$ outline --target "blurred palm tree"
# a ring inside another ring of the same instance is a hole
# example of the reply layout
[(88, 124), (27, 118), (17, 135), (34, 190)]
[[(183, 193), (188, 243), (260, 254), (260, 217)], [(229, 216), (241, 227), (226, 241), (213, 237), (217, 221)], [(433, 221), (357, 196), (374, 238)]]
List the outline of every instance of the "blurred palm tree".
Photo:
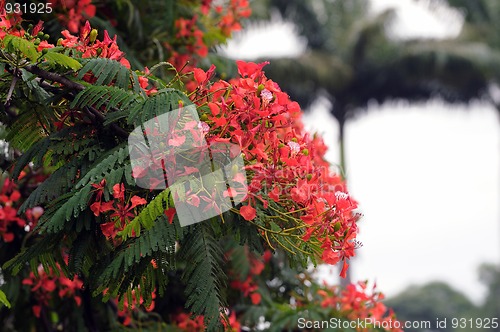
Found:
[[(286, 58), (274, 59), (265, 72), (306, 109), (320, 96), (326, 96), (330, 102), (330, 112), (338, 122), (340, 151), (339, 162), (341, 170), (346, 171), (345, 150), (345, 123), (356, 115), (368, 110), (369, 103), (376, 102), (381, 104), (389, 100), (424, 101), (437, 97), (451, 103), (467, 103), (473, 99), (489, 97), (490, 84), (500, 79), (500, 53), (489, 42), (490, 37), (500, 44), (499, 29), (481, 28), (482, 16), (488, 14), (488, 7), (482, 8), (477, 14), (466, 16), (467, 21), (476, 23), (476, 30), (466, 29), (471, 38), (401, 40), (390, 37), (390, 29), (395, 13), (391, 9), (375, 15), (369, 11), (369, 0), (256, 0), (254, 4), (254, 14), (262, 19), (270, 19), (272, 13), (278, 11), (285, 20), (295, 24), (299, 34), (307, 41), (307, 51), (297, 58)], [(448, 0), (459, 6), (466, 4), (472, 8), (477, 0)], [(473, 39), (473, 34), (483, 34), (482, 30), (488, 30), (488, 37), (479, 40)], [(499, 8), (498, 0), (481, 0), (480, 2)], [(498, 16), (491, 16), (491, 23), (500, 26)]]
[[(464, 19), (464, 24), (460, 34), (457, 39), (467, 42), (479, 41), (487, 45), (498, 52), (500, 52), (500, 2), (496, 0), (447, 0), (447, 5), (460, 11)], [(491, 101), (499, 111), (500, 109), (500, 97), (491, 96)], [(498, 79), (490, 82), (498, 87)], [(443, 0), (436, 0), (439, 5)]]

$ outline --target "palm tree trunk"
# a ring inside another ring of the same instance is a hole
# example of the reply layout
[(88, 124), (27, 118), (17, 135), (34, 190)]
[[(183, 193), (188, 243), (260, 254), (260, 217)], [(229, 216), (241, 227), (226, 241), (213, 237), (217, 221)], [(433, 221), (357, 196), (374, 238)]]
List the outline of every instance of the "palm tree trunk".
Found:
[[(340, 111), (338, 108), (334, 114), (339, 114), (340, 116), (336, 117), (339, 125), (339, 134), (338, 138), (339, 150), (339, 160), (340, 174), (343, 180), (346, 181), (346, 167), (345, 144), (345, 119), (344, 115), (346, 110), (341, 109)], [(344, 288), (351, 283), (352, 279), (351, 275), (352, 267), (352, 262), (348, 270), (347, 269), (346, 277), (340, 279), (340, 285)], [(342, 266), (340, 264), (339, 269), (342, 269)], [(340, 105), (335, 107), (341, 107)]]

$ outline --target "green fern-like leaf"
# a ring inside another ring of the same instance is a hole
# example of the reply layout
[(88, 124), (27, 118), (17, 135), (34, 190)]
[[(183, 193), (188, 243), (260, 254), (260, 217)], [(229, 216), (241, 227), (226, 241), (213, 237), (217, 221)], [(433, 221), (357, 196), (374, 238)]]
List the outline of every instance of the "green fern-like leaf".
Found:
[[(112, 258), (108, 258), (98, 264), (96, 270), (91, 273), (91, 283), (95, 283), (95, 295), (100, 293), (107, 288), (110, 295), (122, 297), (125, 296), (133, 289), (143, 295), (144, 299), (150, 299), (152, 291), (156, 288), (163, 292), (166, 286), (165, 269), (171, 269), (175, 267), (170, 264), (166, 265), (162, 263), (170, 261), (174, 258), (176, 241), (182, 239), (183, 231), (177, 221), (171, 224), (168, 221), (166, 217), (163, 215), (158, 217), (154, 225), (151, 229), (145, 231), (135, 238), (131, 239), (118, 248)], [(151, 259), (157, 260), (157, 268), (151, 268)], [(98, 278), (92, 278), (93, 275), (98, 276)]]
[(39, 221), (39, 223), (37, 227), (41, 232), (54, 233), (60, 232), (64, 227), (66, 222), (79, 216), (81, 212), (88, 208), (92, 194), (91, 189), (93, 188), (89, 185), (77, 190), (73, 191), (66, 195), (60, 196), (57, 202), (65, 202), (53, 213), (47, 212), (43, 214)]
[(12, 307), (11, 306), (10, 302), (8, 301), (7, 297), (3, 291), (1, 289), (0, 291), (0, 303), (1, 305), (5, 305), (8, 308)]
[(79, 232), (78, 236), (72, 244), (71, 248), (69, 252), (68, 263), (68, 269), (72, 274), (83, 275), (87, 275), (89, 271), (90, 266), (89, 261), (96, 258), (89, 254), (95, 242), (95, 240), (89, 232)]
[(16, 179), (20, 176), (19, 175), (26, 165), (33, 161), (36, 166), (40, 166), (43, 157), (49, 149), (50, 143), (49, 139), (40, 140), (31, 146), (31, 148), (22, 155), (16, 162), (12, 175), (13, 178)]
[(128, 89), (131, 84), (135, 93), (141, 92), (138, 82), (137, 75), (129, 69), (117, 61), (105, 58), (94, 58), (87, 61), (79, 73), (78, 78), (82, 79), (87, 73), (91, 72), (97, 79), (94, 85), (107, 85), (113, 82), (115, 86), (124, 89)]
[(52, 151), (54, 155), (64, 156), (65, 157), (69, 156), (73, 156), (80, 151), (89, 146), (97, 143), (94, 138), (84, 138), (70, 141), (66, 138), (53, 137), (49, 139), (52, 141), (50, 150)]
[(37, 51), (37, 47), (31, 42), (23, 38), (8, 34), (3, 38), (4, 47), (8, 52), (13, 53), (21, 52), (25, 57), (29, 58), (32, 62), (36, 62), (39, 57), (40, 57), (40, 53)]
[(134, 106), (135, 102), (140, 99), (140, 96), (130, 91), (114, 86), (91, 86), (78, 93), (78, 94), (70, 105), (71, 108), (83, 108), (86, 106), (93, 106), (97, 109), (104, 105), (108, 111), (113, 108), (121, 108), (127, 110), (129, 107)]
[[(17, 126), (12, 126), (9, 130), (6, 140), (10, 142), (15, 141), (24, 142), (22, 151), (26, 152), (17, 160), (12, 174), (13, 178), (17, 178), (22, 170), (31, 162), (33, 162), (35, 167), (40, 166), (44, 157), (50, 149), (53, 142), (62, 139), (66, 138), (76, 133), (81, 133), (81, 129), (86, 129), (82, 126), (76, 126), (65, 128), (48, 136), (40, 134), (40, 127), (32, 130), (41, 135), (43, 139), (37, 136), (30, 140), (25, 137), (30, 137), (29, 130), (33, 125), (28, 124), (32, 121), (34, 115), (30, 112), (26, 112), (15, 121), (24, 121), (20, 119), (26, 118), (25, 122), (27, 123), (26, 128), (21, 125)], [(31, 115), (32, 119), (28, 119)]]
[(106, 189), (105, 194), (108, 198), (114, 184), (121, 182), (124, 176), (127, 182), (133, 182), (131, 175), (127, 177), (126, 173), (131, 173), (130, 163), (126, 162), (128, 155), (128, 149), (123, 144), (102, 155), (93, 165), (89, 167), (90, 169), (76, 185), (69, 194), (61, 196), (53, 202), (60, 204), (56, 209), (52, 209), (43, 214), (39, 223), (39, 229), (44, 232), (52, 233), (61, 231), (67, 222), (78, 217), (80, 213), (88, 208), (93, 194), (92, 184), (100, 182), (102, 179), (106, 179)]
[(20, 212), (24, 212), (29, 208), (46, 203), (65, 193), (70, 189), (71, 183), (69, 183), (68, 179), (75, 179), (78, 171), (78, 162), (76, 158), (71, 162), (66, 164), (59, 168), (46, 180), (39, 185), (22, 204), (19, 209)]
[(181, 244), (180, 254), (186, 262), (186, 268), (183, 275), (183, 279), (186, 285), (187, 305), (193, 314), (198, 315), (204, 315), (207, 328), (209, 331), (222, 330), (222, 325), (220, 319), (221, 313), (225, 314), (220, 310), (226, 306), (225, 295), (223, 291), (226, 280), (226, 276), (223, 271), (223, 254), (220, 243), (214, 237), (214, 232), (210, 222), (203, 222), (195, 225), (189, 233), (185, 236), (185, 240)]
[(185, 106), (187, 105), (191, 105), (192, 103), (186, 95), (180, 91), (172, 88), (167, 88), (157, 91), (159, 92), (151, 96), (138, 106), (131, 109), (128, 119), (128, 123), (137, 126), (142, 124), (149, 120), (154, 118), (160, 115), (179, 108), (180, 104)]
[[(95, 183), (100, 181), (112, 170), (124, 165), (125, 160), (129, 157), (128, 148), (125, 143), (124, 143), (102, 155), (91, 167), (91, 168), (82, 178), (76, 185), (75, 188), (80, 188), (89, 184)], [(111, 183), (111, 180), (106, 182)]]
[(82, 66), (77, 60), (76, 60), (66, 55), (59, 53), (56, 52), (51, 49), (41, 57), (46, 60), (50, 67), (55, 68), (60, 67), (74, 70), (75, 71), (83, 67)]
[[(56, 247), (60, 244), (64, 234), (48, 234), (38, 240), (29, 247), (25, 248), (17, 255), (2, 266), (2, 269), (14, 275), (18, 274), (20, 271), (26, 267), (26, 263), (29, 262), (33, 272), (37, 275), (38, 273), (38, 264), (43, 263), (45, 267), (54, 264), (48, 261), (49, 260), (55, 261), (63, 263), (61, 267), (66, 267), (61, 255), (56, 255), (54, 258), (53, 254), (59, 252)], [(63, 270), (64, 273), (67, 270)]]
[(48, 135), (45, 131), (41, 122), (36, 120), (40, 119), (40, 115), (35, 113), (40, 110), (37, 108), (32, 108), (24, 110), (17, 118), (15, 122), (8, 128), (6, 139), (13, 147), (22, 151), (28, 150), (32, 145)]

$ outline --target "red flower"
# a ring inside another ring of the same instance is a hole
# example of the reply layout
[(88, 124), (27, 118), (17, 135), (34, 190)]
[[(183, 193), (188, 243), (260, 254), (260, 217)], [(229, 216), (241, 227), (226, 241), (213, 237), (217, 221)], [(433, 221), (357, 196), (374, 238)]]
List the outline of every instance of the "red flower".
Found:
[[(101, 224), (101, 230), (106, 237), (111, 238), (116, 237), (116, 234), (123, 229), (127, 221), (135, 217), (134, 208), (148, 203), (145, 199), (135, 195), (131, 198), (129, 203), (125, 203), (125, 188), (123, 184), (115, 184), (113, 187), (113, 201), (103, 202), (99, 201), (92, 204), (91, 208), (96, 216), (104, 212), (113, 211), (109, 216), (111, 221)], [(100, 190), (101, 185), (92, 185)]]
[(67, 26), (69, 30), (73, 33), (78, 33), (81, 24), (84, 20), (92, 18), (96, 15), (96, 9), (95, 5), (91, 4), (91, 0), (80, 0), (76, 1), (72, 0), (50, 0), (46, 2), (52, 5), (50, 6), (59, 12), (63, 12), (57, 16), (62, 23), (62, 24)]
[(210, 68), (206, 72), (199, 68), (195, 68), (193, 69), (194, 75), (194, 77), (196, 81), (200, 87), (205, 87), (214, 74), (215, 72), (216, 66), (212, 64)]
[(236, 315), (234, 311), (232, 311), (228, 318), (228, 322), (227, 324), (226, 320), (222, 320), (222, 322), (224, 326), (224, 330), (228, 332), (239, 332), (241, 329), (241, 325), (237, 320)]
[(168, 218), (170, 224), (172, 224), (174, 217), (176, 213), (176, 212), (175, 208), (171, 207), (170, 207), (164, 211), (165, 214)]
[(177, 321), (177, 326), (184, 331), (189, 332), (200, 332), (205, 331), (204, 318), (202, 315), (197, 316), (193, 318), (189, 314), (183, 313), (179, 313), (175, 318), (176, 323)]
[(325, 263), (333, 265), (337, 264), (340, 260), (340, 254), (330, 249), (327, 249), (323, 251), (322, 255), (322, 259)]
[(237, 66), (239, 75), (244, 78), (248, 77), (252, 79), (256, 79), (259, 75), (261, 75), (263, 67), (269, 64), (269, 62), (264, 62), (257, 64), (252, 62), (238, 61), (240, 60), (236, 61)]
[(261, 295), (258, 293), (254, 293), (250, 294), (251, 301), (254, 305), (258, 305), (261, 301)]
[(256, 209), (248, 205), (245, 205), (240, 208), (240, 213), (243, 218), (248, 221), (255, 219), (256, 215)]

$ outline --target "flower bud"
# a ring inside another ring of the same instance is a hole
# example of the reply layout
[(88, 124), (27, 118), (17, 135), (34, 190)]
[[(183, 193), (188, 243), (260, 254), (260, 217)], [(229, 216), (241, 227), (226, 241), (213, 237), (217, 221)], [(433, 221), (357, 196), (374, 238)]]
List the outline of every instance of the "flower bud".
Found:
[(234, 177), (235, 176), (241, 171), (239, 166), (237, 164), (233, 164), (231, 168), (231, 175)]
[(262, 84), (260, 84), (257, 89), (257, 95), (260, 96), (261, 91), (266, 87)]
[(89, 39), (91, 43), (94, 43), (97, 37), (98, 33), (97, 29), (92, 29), (89, 35)]

